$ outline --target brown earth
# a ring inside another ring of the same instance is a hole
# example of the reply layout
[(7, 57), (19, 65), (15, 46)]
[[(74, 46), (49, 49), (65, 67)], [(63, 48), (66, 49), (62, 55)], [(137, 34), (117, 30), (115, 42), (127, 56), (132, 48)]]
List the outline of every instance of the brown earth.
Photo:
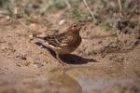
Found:
[[(82, 30), (80, 34), (82, 35), (83, 40), (81, 44), (77, 50), (71, 54), (63, 56), (60, 58), (69, 65), (64, 67), (60, 66), (59, 62), (54, 58), (48, 50), (37, 45), (33, 42), (32, 37), (32, 33), (45, 33), (49, 32), (51, 35), (55, 31), (47, 31), (49, 29), (39, 24), (39, 22), (34, 22), (28, 25), (25, 24), (25, 20), (21, 18), (17, 20), (11, 20), (5, 17), (0, 19), (0, 93), (95, 93), (93, 92), (100, 93), (140, 93), (140, 47), (139, 34), (138, 32), (134, 32), (126, 34), (117, 30), (106, 30), (101, 26), (97, 26), (92, 23), (88, 24), (85, 30)], [(62, 25), (56, 24), (55, 29), (63, 29), (59, 32), (62, 32), (67, 26), (63, 24)]]
[[(0, 0), (0, 93), (140, 93), (140, 10), (140, 0)], [(61, 66), (54, 56), (53, 53), (46, 48), (40, 45), (35, 44), (36, 40), (33, 36), (35, 34), (44, 35), (60, 33), (65, 31), (69, 24), (81, 19), (93, 19), (92, 22), (88, 23), (85, 28), (80, 33), (82, 37), (82, 42), (78, 49), (70, 54), (59, 57), (68, 65), (64, 66)]]

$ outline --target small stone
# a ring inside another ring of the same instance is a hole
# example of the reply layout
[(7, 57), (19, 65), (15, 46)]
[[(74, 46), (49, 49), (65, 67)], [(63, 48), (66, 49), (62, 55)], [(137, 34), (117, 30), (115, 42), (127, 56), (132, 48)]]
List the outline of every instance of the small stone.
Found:
[(32, 39), (33, 39), (33, 35), (29, 35), (29, 38)]
[(67, 22), (65, 21), (67, 20), (63, 19), (59, 21), (59, 25), (63, 25), (63, 24)]
[(1, 50), (5, 50), (6, 48), (5, 47), (1, 47)]

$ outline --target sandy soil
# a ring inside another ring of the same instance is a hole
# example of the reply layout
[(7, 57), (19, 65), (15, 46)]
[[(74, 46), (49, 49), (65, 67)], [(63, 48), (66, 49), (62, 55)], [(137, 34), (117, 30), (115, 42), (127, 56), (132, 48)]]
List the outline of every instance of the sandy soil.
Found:
[[(140, 0), (0, 0), (0, 93), (140, 93), (140, 20)], [(80, 32), (82, 38), (82, 42), (78, 49), (70, 54), (59, 57), (68, 65), (64, 66), (61, 66), (54, 56), (53, 53), (46, 48), (36, 43), (37, 42), (33, 37), (34, 34), (42, 35), (46, 35), (60, 33), (64, 32), (69, 25), (69, 24), (81, 19), (93, 19), (92, 22), (87, 24), (85, 29)], [(84, 4), (87, 3), (82, 1), (87, 1), (88, 6)], [(120, 3), (117, 1), (121, 1)]]
[[(1, 18), (0, 23), (0, 93), (94, 93), (92, 92), (101, 93), (140, 93), (140, 44), (139, 37), (140, 37), (138, 32), (126, 33), (121, 32), (117, 30), (105, 30), (104, 27), (93, 25), (95, 24), (89, 23), (86, 28), (86, 29), (81, 31), (81, 35), (83, 39), (81, 44), (77, 50), (71, 54), (60, 57), (60, 58), (69, 65), (62, 67), (58, 62), (47, 49), (41, 47), (35, 44), (32, 39), (32, 33), (45, 33), (49, 32), (51, 35), (55, 31), (49, 31), (44, 27), (38, 23), (33, 23), (29, 25), (23, 24), (25, 20), (21, 18), (17, 20), (11, 20), (7, 18)], [(64, 29), (65, 25), (57, 25), (56, 29)]]

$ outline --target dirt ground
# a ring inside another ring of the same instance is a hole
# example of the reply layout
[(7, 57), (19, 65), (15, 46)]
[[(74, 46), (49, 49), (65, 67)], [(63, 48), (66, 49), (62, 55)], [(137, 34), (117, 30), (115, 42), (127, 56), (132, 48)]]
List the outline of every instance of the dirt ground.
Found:
[[(0, 93), (140, 93), (140, 30), (139, 25), (135, 31), (124, 32), (116, 29), (107, 29), (103, 26), (96, 25), (92, 22), (87, 24), (85, 29), (80, 32), (82, 38), (82, 42), (78, 49), (72, 53), (67, 55), (61, 56), (61, 58), (68, 66), (61, 66), (58, 61), (52, 55), (49, 50), (40, 46), (34, 43), (34, 39), (32, 35), (35, 33), (40, 34), (49, 34), (60, 33), (64, 31), (68, 26), (71, 21), (69, 21), (62, 19), (63, 11), (60, 12), (46, 17), (34, 16), (31, 21), (24, 18), (12, 19), (6, 16), (0, 18)], [(140, 16), (137, 16), (137, 20), (140, 20)], [(42, 25), (41, 22), (45, 22), (46, 25)], [(59, 28), (59, 31), (55, 30)]]
[(9, 22), (6, 26), (1, 24), (0, 31), (0, 88), (0, 93), (32, 93), (76, 93), (92, 93), (95, 91), (98, 93), (107, 93), (111, 91), (113, 93), (114, 89), (119, 92), (119, 91), (123, 91), (123, 93), (139, 93), (140, 89), (139, 90), (140, 80), (140, 50), (139, 39), (136, 37), (138, 33), (125, 34), (117, 31), (107, 31), (102, 28), (95, 25), (91, 23), (87, 25), (86, 30), (81, 30), (81, 35), (83, 38), (82, 42), (80, 46), (76, 51), (69, 55), (63, 56), (60, 58), (69, 65), (67, 66), (61, 67), (58, 61), (52, 56), (48, 50), (41, 47), (35, 44), (30, 38), (30, 33), (26, 30), (33, 30), (37, 31), (40, 29), (40, 25), (36, 24), (32, 24), (28, 27), (24, 27), (20, 22), (22, 19), (15, 21), (8, 22), (8, 19), (2, 19), (4, 21), (0, 23), (2, 24)]

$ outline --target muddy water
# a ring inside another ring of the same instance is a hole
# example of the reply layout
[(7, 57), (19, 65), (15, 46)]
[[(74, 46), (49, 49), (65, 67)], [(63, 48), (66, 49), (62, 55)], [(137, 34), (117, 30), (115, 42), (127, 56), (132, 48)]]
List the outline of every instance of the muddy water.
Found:
[(114, 89), (119, 92), (120, 91), (130, 91), (127, 93), (139, 93), (139, 82), (135, 82), (137, 81), (135, 80), (140, 78), (135, 78), (127, 76), (126, 77), (127, 73), (126, 74), (125, 70), (120, 72), (119, 70), (109, 69), (111, 68), (106, 68), (96, 65), (97, 66), (92, 65), (88, 66), (74, 66), (58, 68), (52, 69), (48, 71), (50, 72), (43, 71), (46, 69), (42, 69), (43, 76), (36, 78), (40, 78), (39, 82), (41, 80), (47, 79), (46, 83), (50, 84), (49, 87), (51, 88), (49, 88), (51, 92), (57, 91), (59, 93), (91, 93), (95, 92), (104, 93), (104, 90), (106, 91), (107, 90), (105, 93), (107, 93), (110, 91), (112, 91), (112, 93), (115, 93), (115, 91), (113, 92)]
[[(107, 34), (114, 32), (112, 31), (108, 32), (104, 31), (99, 27), (89, 28), (90, 37), (95, 37), (91, 35), (102, 36), (106, 33), (106, 37), (89, 39), (85, 39), (77, 50), (73, 53), (62, 58), (69, 66), (60, 66), (58, 61), (53, 57), (47, 49), (43, 49), (32, 42), (25, 37), (20, 35), (22, 32), (28, 35), (29, 34), (25, 33), (26, 29), (22, 26), (20, 26), (15, 29), (11, 30), (11, 26), (4, 28), (0, 30), (0, 85), (0, 93), (140, 93), (140, 47), (137, 39), (130, 35), (121, 35), (121, 34), (117, 37), (112, 37)], [(96, 33), (90, 31), (96, 31)]]
[(10, 64), (10, 61), (5, 61), (2, 67), (2, 65), (1, 64), (1, 68), (7, 68), (4, 72), (3, 69), (0, 70), (4, 75), (1, 74), (0, 77), (2, 81), (0, 81), (1, 82), (0, 93), (27, 93), (31, 93), (29, 92), (36, 93), (94, 93), (92, 92), (101, 93), (107, 93), (111, 91), (112, 93), (116, 93), (113, 90), (118, 91), (117, 93), (119, 93), (120, 91), (124, 91), (123, 93), (127, 91), (130, 91), (127, 93), (139, 93), (139, 86), (140, 82), (136, 82), (140, 79), (135, 77), (127, 75), (127, 70), (124, 70), (124, 68), (118, 69), (119, 68), (106, 67), (96, 63), (92, 63), (84, 65), (71, 65), (64, 67), (45, 67), (37, 68), (32, 66), (28, 67), (17, 67), (14, 65)]
[(14, 64), (12, 58), (8, 58), (6, 59), (2, 57), (0, 57), (0, 93), (140, 93), (140, 85), (139, 62), (138, 60), (135, 60), (135, 62), (127, 62), (127, 65), (123, 63), (107, 62), (109, 61), (103, 62), (104, 61), (81, 64), (68, 64), (68, 66), (63, 66), (65, 67), (59, 66), (53, 67), (45, 65), (45, 66), (40, 67), (33, 65), (35, 64), (31, 64), (28, 66), (21, 66), (21, 67)]

